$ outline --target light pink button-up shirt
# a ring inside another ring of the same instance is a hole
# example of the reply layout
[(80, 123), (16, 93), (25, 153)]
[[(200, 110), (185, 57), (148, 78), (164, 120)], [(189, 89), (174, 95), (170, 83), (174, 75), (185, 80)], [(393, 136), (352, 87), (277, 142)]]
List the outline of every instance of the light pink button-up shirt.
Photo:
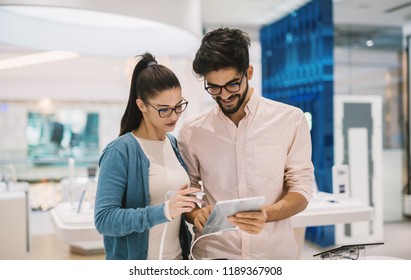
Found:
[[(208, 111), (187, 120), (179, 132), (179, 146), (187, 165), (193, 186), (198, 185), (198, 181), (202, 181), (208, 202), (213, 205), (216, 201), (257, 196), (266, 196), (266, 205), (273, 204), (282, 198), (285, 192), (297, 192), (304, 196), (308, 201), (312, 195), (313, 175), (313, 166), (311, 160), (311, 141), (308, 124), (305, 116), (300, 109), (264, 98), (254, 93), (250, 98), (245, 108), (246, 116), (239, 122), (238, 127), (222, 113), (217, 104)], [(193, 254), (196, 259), (222, 258), (235, 259), (294, 259), (298, 257), (298, 249), (295, 239), (290, 219), (267, 223), (262, 231), (256, 235), (237, 230), (226, 231), (219, 235), (207, 236), (199, 240), (194, 247)], [(197, 238), (201, 233), (194, 229)]]

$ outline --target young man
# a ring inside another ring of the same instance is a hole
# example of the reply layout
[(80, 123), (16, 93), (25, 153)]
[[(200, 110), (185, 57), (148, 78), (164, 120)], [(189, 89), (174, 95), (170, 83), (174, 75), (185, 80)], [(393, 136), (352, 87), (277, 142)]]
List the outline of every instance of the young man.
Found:
[(266, 200), (265, 206), (259, 211), (238, 213), (229, 220), (241, 230), (230, 230), (218, 235), (212, 235), (198, 240), (193, 251), (195, 259), (225, 258), (230, 259), (294, 259), (298, 257), (298, 249), (291, 224), (290, 217), (305, 209), (312, 194), (313, 176), (313, 166), (311, 160), (311, 140), (307, 120), (300, 109), (261, 97), (249, 84), (253, 76), (253, 67), (249, 62), (250, 39), (246, 33), (237, 29), (220, 28), (206, 34), (193, 62), (193, 69), (197, 76), (204, 79), (204, 88), (218, 104), (208, 111), (187, 120), (181, 129), (179, 135), (179, 145), (188, 168), (192, 185), (198, 187), (201, 180), (210, 206), (203, 208), (196, 208), (186, 216), (194, 225), (194, 233), (198, 237), (216, 201), (257, 196), (265, 196)]

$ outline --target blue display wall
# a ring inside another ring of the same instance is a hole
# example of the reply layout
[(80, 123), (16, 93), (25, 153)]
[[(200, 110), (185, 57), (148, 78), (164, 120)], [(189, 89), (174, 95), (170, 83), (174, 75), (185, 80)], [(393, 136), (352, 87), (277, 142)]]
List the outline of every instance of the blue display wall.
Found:
[[(333, 36), (333, 25), (332, 0), (312, 0), (300, 9), (273, 23), (262, 27), (260, 33), (262, 52), (262, 82), (263, 96), (301, 108), (305, 112), (311, 114), (312, 159), (315, 169), (316, 182), (320, 191), (332, 192), (332, 168), (334, 155), (333, 138), (333, 67), (334, 63), (333, 54), (334, 43)], [(307, 228), (306, 238), (320, 245), (325, 246), (333, 245), (335, 242), (333, 226)]]

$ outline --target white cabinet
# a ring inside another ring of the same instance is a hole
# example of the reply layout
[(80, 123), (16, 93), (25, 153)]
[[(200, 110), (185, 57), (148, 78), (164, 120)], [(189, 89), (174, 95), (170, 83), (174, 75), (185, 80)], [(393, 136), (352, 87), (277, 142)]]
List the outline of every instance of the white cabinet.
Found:
[(29, 216), (29, 210), (28, 195), (27, 191), (12, 191), (8, 192), (0, 192), (0, 259), (9, 260), (26, 259), (30, 248)]

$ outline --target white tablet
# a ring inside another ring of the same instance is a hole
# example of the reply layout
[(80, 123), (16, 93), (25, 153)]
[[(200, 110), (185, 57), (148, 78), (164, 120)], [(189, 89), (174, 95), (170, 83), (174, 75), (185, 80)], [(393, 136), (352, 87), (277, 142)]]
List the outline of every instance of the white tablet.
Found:
[(206, 223), (202, 232), (202, 235), (231, 229), (235, 229), (235, 226), (228, 221), (228, 217), (233, 215), (239, 212), (252, 211), (257, 211), (261, 209), (265, 200), (265, 196), (259, 196), (261, 197), (256, 197), (237, 199), (221, 201), (218, 201), (215, 205)]

